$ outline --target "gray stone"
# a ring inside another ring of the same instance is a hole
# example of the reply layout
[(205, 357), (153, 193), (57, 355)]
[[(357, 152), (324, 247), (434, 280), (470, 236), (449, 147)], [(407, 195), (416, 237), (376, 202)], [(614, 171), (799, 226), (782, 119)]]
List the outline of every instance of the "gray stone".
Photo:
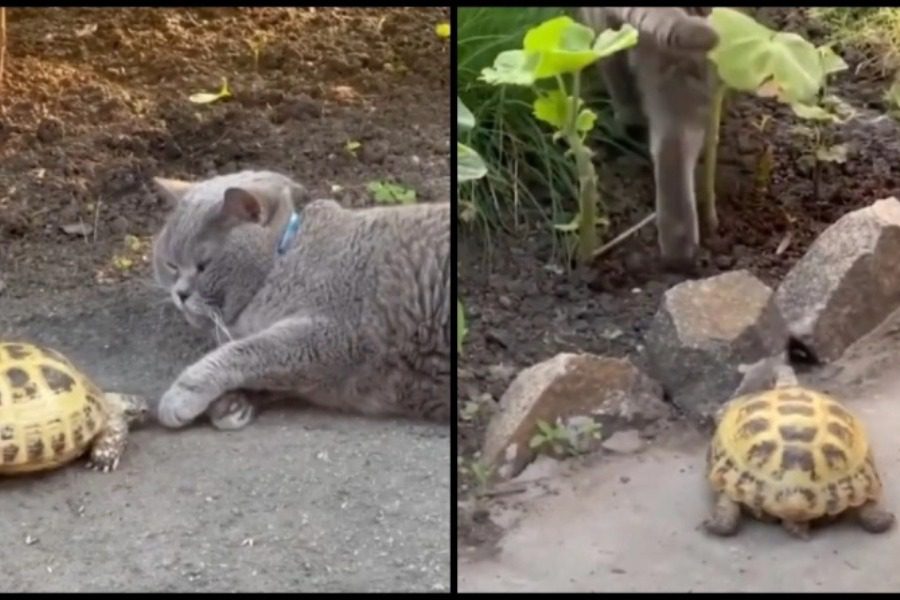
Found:
[(644, 444), (638, 431), (633, 429), (629, 430), (616, 432), (601, 444), (604, 449), (621, 454), (628, 454), (637, 452), (643, 448)]
[(783, 351), (787, 341), (786, 326), (775, 304), (772, 290), (747, 271), (741, 270), (701, 280), (683, 282), (667, 291), (645, 338), (650, 365), (649, 374), (661, 383), (677, 406), (690, 418), (708, 423), (719, 406), (731, 398), (744, 377), (743, 368)]
[(671, 407), (662, 400), (662, 390), (658, 383), (649, 378), (627, 360), (586, 354), (570, 354), (566, 353), (525, 369), (518, 374), (500, 400), (499, 409), (489, 422), (484, 443), (482, 461), (494, 467), (494, 473), (503, 478), (515, 477), (534, 457), (536, 452), (528, 445), (537, 431), (538, 420), (568, 427), (580, 418), (591, 417), (600, 427), (600, 431), (605, 438), (622, 429), (641, 427), (672, 415)]
[(792, 336), (806, 345), (819, 361), (827, 362), (836, 359), (854, 342), (876, 327), (900, 305), (900, 202), (893, 197), (875, 202), (871, 206), (846, 214), (824, 231), (785, 278), (776, 293), (776, 300)]

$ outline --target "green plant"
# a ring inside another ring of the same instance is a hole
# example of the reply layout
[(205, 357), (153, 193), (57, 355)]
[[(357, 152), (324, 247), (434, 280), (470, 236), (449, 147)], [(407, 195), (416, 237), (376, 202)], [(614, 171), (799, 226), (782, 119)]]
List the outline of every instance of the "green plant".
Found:
[(548, 424), (545, 420), (538, 419), (536, 424), (538, 431), (534, 434), (529, 443), (529, 447), (537, 452), (550, 453), (556, 456), (574, 456), (589, 451), (591, 441), (601, 439), (601, 428), (591, 417), (572, 418), (568, 424), (559, 423), (554, 425)]
[(809, 119), (831, 118), (822, 115), (834, 114), (823, 103), (827, 76), (847, 68), (846, 63), (828, 46), (816, 47), (798, 34), (771, 30), (744, 13), (733, 9), (718, 7), (713, 9), (710, 20), (720, 39), (719, 43), (710, 53), (709, 58), (716, 65), (720, 81), (714, 95), (714, 104), (710, 116), (705, 149), (703, 190), (698, 201), (699, 220), (705, 234), (710, 234), (717, 229), (718, 222), (715, 205), (715, 171), (722, 107), (728, 91), (750, 92), (762, 97), (772, 97), (790, 106), (799, 117)]
[[(476, 151), (458, 141), (457, 146), (457, 180), (458, 184), (479, 179), (487, 173), (486, 165)], [(458, 97), (457, 126), (459, 130), (472, 130), (475, 125), (474, 115)], [(467, 333), (464, 308), (461, 301), (457, 298), (457, 351), (462, 354), (463, 340)]]
[(470, 464), (468, 470), (475, 480), (476, 486), (476, 495), (483, 494), (487, 488), (494, 471), (494, 467), (485, 464), (478, 460), (473, 460)]
[(381, 180), (368, 183), (367, 190), (372, 194), (375, 201), (379, 203), (388, 204), (411, 204), (416, 202), (416, 194), (415, 190), (393, 182)]
[[(633, 27), (626, 25), (617, 30), (602, 31), (598, 36), (590, 27), (577, 23), (569, 17), (561, 16), (544, 22), (526, 32), (521, 49), (503, 51), (495, 58), (493, 66), (482, 69), (481, 80), (493, 85), (509, 85), (530, 88), (537, 96), (532, 105), (534, 117), (554, 128), (553, 140), (564, 139), (575, 162), (579, 185), (578, 195), (579, 207), (578, 214), (570, 224), (557, 227), (562, 231), (578, 231), (578, 256), (582, 263), (590, 262), (597, 244), (597, 226), (601, 221), (597, 215), (599, 200), (596, 171), (591, 160), (593, 154), (584, 143), (585, 136), (594, 128), (597, 114), (585, 107), (581, 94), (581, 71), (598, 60), (634, 45), (637, 41), (637, 32)], [(537, 84), (548, 79), (556, 83), (556, 89), (545, 90)]]
[[(515, 233), (524, 222), (538, 221), (546, 227), (566, 221), (564, 202), (577, 195), (577, 176), (561, 145), (555, 145), (532, 114), (532, 90), (511, 86), (492, 86), (479, 79), (483, 69), (492, 65), (495, 56), (504, 51), (520, 47), (525, 31), (548, 19), (563, 14), (563, 8), (501, 7), (482, 8), (460, 7), (457, 14), (457, 88), (459, 96), (473, 112), (479, 126), (466, 132), (463, 141), (479, 153), (491, 168), (485, 176), (460, 190), (460, 223), (466, 225), (477, 223), (488, 237), (496, 228)], [(553, 235), (554, 244), (560, 235)]]

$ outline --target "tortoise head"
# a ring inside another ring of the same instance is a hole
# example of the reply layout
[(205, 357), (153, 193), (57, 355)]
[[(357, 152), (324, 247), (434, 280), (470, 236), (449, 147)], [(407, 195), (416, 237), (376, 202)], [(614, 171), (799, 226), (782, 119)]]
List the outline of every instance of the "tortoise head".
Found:
[(116, 404), (128, 425), (137, 425), (145, 422), (150, 411), (149, 402), (142, 396), (130, 394), (112, 393), (106, 393), (106, 399), (112, 404)]

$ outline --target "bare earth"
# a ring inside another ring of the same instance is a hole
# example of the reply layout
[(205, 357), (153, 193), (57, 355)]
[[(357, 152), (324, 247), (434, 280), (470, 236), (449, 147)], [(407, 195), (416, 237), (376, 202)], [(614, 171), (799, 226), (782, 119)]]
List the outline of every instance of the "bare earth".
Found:
[[(883, 592), (900, 590), (900, 574), (895, 563), (900, 549), (900, 526), (882, 535), (868, 534), (847, 519), (815, 530), (808, 543), (791, 538), (781, 527), (747, 520), (736, 538), (711, 538), (699, 527), (712, 503), (704, 477), (706, 439), (685, 428), (675, 429), (648, 448), (633, 455), (591, 456), (582, 463), (544, 464), (538, 478), (526, 471), (519, 478), (532, 481), (524, 494), (507, 496), (491, 504), (491, 519), (506, 530), (495, 552), (462, 548), (458, 580), (460, 591), (729, 592)], [(861, 341), (839, 362), (802, 380), (840, 396), (866, 423), (885, 488), (885, 506), (900, 516), (900, 403), (900, 361), (896, 351), (900, 311), (866, 339)]]

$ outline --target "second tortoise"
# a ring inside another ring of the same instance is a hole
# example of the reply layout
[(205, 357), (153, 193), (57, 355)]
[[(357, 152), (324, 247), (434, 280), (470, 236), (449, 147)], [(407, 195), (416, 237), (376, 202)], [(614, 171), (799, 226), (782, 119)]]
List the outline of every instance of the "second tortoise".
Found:
[(878, 533), (887, 531), (894, 524), (895, 516), (881, 507), (882, 485), (863, 423), (832, 396), (799, 385), (791, 367), (779, 364), (774, 371), (774, 385), (770, 389), (744, 394), (728, 402), (716, 416), (717, 425), (707, 456), (708, 480), (717, 496), (714, 512), (703, 525), (710, 533), (725, 536), (737, 533), (743, 509), (762, 521), (779, 521), (788, 532), (801, 538), (808, 538), (810, 524), (817, 519), (834, 517), (846, 511), (853, 511), (858, 522), (867, 532)]

